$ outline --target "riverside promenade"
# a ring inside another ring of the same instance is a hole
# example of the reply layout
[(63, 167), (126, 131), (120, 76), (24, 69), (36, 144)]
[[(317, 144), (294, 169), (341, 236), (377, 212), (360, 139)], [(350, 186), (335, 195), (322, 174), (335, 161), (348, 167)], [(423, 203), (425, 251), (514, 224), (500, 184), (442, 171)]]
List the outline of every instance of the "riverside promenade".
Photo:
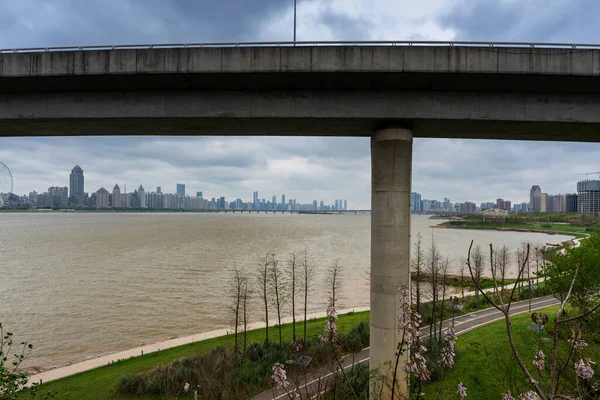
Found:
[[(108, 365), (115, 362), (180, 346), (227, 335), (232, 333), (232, 328), (226, 328), (175, 338), (137, 347), (127, 350), (100, 356), (87, 360), (62, 367), (51, 369), (38, 373), (30, 375), (30, 380), (29, 384), (40, 382), (44, 383), (56, 380), (90, 370)], [(369, 311), (369, 307), (362, 307), (341, 310), (337, 313), (342, 314), (352, 312), (356, 312)], [(256, 322), (248, 325), (248, 330), (252, 330), (259, 329), (264, 327), (264, 322)], [(320, 318), (326, 316), (326, 312), (307, 314), (308, 319)], [(285, 323), (292, 323), (292, 317), (288, 317), (281, 319)]]
[[(40, 382), (44, 383), (56, 380), (97, 368), (105, 366), (118, 361), (135, 357), (201, 341), (227, 335), (233, 332), (230, 328), (220, 329), (166, 340), (106, 355), (99, 356), (91, 359), (76, 363), (67, 366), (54, 368), (38, 373), (31, 374), (29, 384)], [(350, 312), (358, 312), (369, 311), (371, 307), (359, 307), (339, 310), (338, 314), (346, 314)], [(264, 327), (264, 322), (255, 322), (248, 325), (248, 331), (252, 330), (259, 329)], [(308, 319), (322, 318), (326, 316), (326, 312), (307, 314)], [(292, 322), (292, 317), (286, 317), (281, 320), (286, 324)], [(450, 291), (446, 297), (447, 299), (454, 295), (459, 295), (459, 293)], [(475, 291), (464, 292), (466, 297), (475, 295)], [(484, 292), (493, 292), (493, 288), (488, 289), (484, 289)], [(504, 288), (512, 288), (513, 285), (505, 285)]]

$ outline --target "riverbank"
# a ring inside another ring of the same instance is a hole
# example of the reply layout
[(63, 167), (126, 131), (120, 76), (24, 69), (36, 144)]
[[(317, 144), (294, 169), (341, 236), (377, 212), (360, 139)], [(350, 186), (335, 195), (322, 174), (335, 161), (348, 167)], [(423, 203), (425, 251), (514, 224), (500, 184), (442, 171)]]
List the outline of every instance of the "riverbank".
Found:
[(490, 230), (506, 232), (537, 233), (543, 233), (549, 235), (553, 235), (558, 234), (572, 236), (579, 238), (584, 238), (589, 236), (589, 234), (596, 231), (595, 227), (576, 226), (563, 223), (541, 223), (537, 222), (531, 223), (513, 223), (515, 222), (506, 223), (502, 221), (473, 221), (466, 220), (462, 221), (447, 221), (437, 225), (432, 225), (431, 228), (444, 229), (458, 229), (481, 230)]

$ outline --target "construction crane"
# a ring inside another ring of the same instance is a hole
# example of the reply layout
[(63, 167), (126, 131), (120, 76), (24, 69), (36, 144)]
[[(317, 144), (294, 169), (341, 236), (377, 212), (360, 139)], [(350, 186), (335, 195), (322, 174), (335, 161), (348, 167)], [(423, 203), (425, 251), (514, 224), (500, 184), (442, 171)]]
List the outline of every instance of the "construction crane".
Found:
[(577, 174), (580, 175), (586, 175), (586, 181), (588, 176), (588, 175), (593, 174), (598, 174), (600, 179), (600, 172), (596, 171), (598, 172), (592, 172)]

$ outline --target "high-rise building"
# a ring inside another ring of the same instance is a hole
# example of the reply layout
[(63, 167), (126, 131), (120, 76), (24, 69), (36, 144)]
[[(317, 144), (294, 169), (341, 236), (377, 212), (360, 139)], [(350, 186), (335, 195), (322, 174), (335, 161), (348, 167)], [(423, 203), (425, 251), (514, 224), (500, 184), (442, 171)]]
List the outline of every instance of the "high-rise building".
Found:
[(78, 205), (83, 205), (85, 197), (84, 194), (84, 176), (83, 171), (79, 165), (76, 165), (72, 170), (70, 176), (70, 184), (69, 188), (70, 194), (70, 203)]
[(121, 192), (119, 187), (118, 184), (116, 184), (113, 189), (112, 200), (112, 207), (121, 207)]
[(313, 200), (313, 210), (317, 210), (318, 208), (318, 202), (317, 200)]
[(540, 196), (540, 204), (539, 208), (536, 212), (544, 212), (542, 213), (549, 212), (551, 209), (550, 198), (548, 194), (546, 193), (541, 193)]
[(286, 208), (286, 198), (285, 194), (282, 194), (282, 200), (281, 205), (283, 210), (287, 209)]
[(344, 200), (344, 205), (343, 209), (346, 210), (347, 210), (347, 200)]
[(512, 209), (512, 205), (511, 201), (504, 201), (504, 205), (505, 207), (503, 208), (509, 211), (513, 210)]
[(339, 200), (336, 199), (335, 202), (335, 206), (334, 206), (335, 208), (333, 209), (338, 210), (339, 210)]
[(201, 198), (203, 198), (203, 192), (201, 191), (197, 191), (196, 193), (196, 197)]
[(142, 185), (141, 184), (137, 191), (137, 203), (136, 205), (143, 208), (146, 208), (148, 204), (147, 201), (147, 196), (145, 191)]
[(176, 185), (177, 189), (177, 196), (185, 196), (185, 184), (178, 184)]
[(219, 200), (219, 204), (218, 208), (221, 209), (225, 209), (225, 197), (220, 197)]
[(259, 203), (260, 203), (259, 199), (259, 195), (258, 191), (254, 191), (253, 194), (253, 203), (254, 209), (259, 209)]
[(411, 192), (411, 211), (422, 211), (423, 207), (421, 198), (421, 194), (420, 194), (416, 192)]
[(52, 199), (52, 205), (54, 206), (61, 207), (68, 206), (69, 202), (69, 195), (68, 197), (69, 189), (66, 187), (59, 187), (55, 186), (48, 188), (48, 193)]
[(158, 194), (162, 194), (162, 189), (159, 185), (156, 190), (157, 195)]
[(530, 194), (529, 211), (532, 212), (541, 212), (541, 196), (542, 194), (540, 186), (534, 184), (530, 190)]
[(600, 212), (600, 180), (585, 180), (577, 182), (578, 200), (578, 212), (586, 214), (592, 214)]
[(100, 208), (104, 208), (109, 207), (109, 192), (103, 187), (96, 192), (96, 207)]
[(505, 201), (503, 199), (499, 198), (496, 201), (496, 208), (501, 209), (505, 209)]
[(565, 205), (565, 211), (568, 213), (577, 213), (578, 211), (578, 195), (573, 193), (574, 194), (566, 194), (565, 197), (564, 201)]

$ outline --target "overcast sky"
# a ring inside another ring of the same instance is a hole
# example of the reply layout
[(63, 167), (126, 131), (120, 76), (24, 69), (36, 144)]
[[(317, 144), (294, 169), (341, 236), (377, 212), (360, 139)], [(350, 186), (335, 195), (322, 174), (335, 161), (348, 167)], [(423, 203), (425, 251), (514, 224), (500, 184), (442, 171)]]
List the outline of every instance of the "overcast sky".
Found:
[[(253, 190), (268, 200), (274, 193), (306, 203), (316, 199), (331, 203), (335, 198), (349, 199), (349, 207), (370, 208), (370, 169), (369, 140), (364, 138), (309, 138), (302, 140), (282, 138), (166, 137), (108, 137), (104, 138), (0, 138), (0, 160), (11, 168), (15, 182), (15, 193), (22, 194), (31, 190), (44, 191), (51, 185), (67, 185), (70, 169), (77, 163), (85, 170), (87, 192), (92, 192), (103, 186), (109, 189), (117, 183), (131, 191), (142, 183), (147, 191), (162, 185), (164, 192), (175, 192), (175, 183), (185, 183), (189, 194), (203, 190), (205, 197), (222, 196), (251, 200)], [(283, 41), (292, 39), (292, 0), (21, 0), (4, 3), (0, 11), (0, 48), (78, 45), (244, 41)], [(418, 0), (298, 0), (298, 40), (456, 40), (565, 42), (598, 43), (600, 2), (589, 0)], [(414, 139), (413, 189), (429, 199), (447, 197), (454, 201), (490, 201), (500, 197), (516, 202), (527, 201), (531, 185), (538, 184), (547, 193), (573, 192), (580, 173), (600, 170), (599, 144)]]

